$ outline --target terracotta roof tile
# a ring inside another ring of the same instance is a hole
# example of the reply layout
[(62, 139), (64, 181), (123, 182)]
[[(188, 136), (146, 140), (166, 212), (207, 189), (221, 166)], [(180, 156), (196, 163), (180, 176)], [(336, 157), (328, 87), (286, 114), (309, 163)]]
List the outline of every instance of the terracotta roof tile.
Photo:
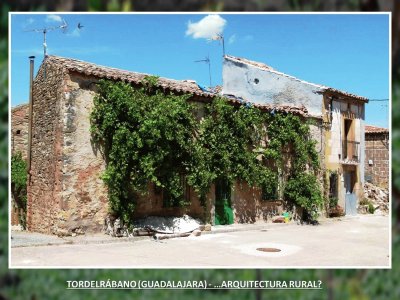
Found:
[(368, 134), (376, 134), (389, 133), (389, 130), (385, 128), (378, 127), (369, 125), (365, 125), (365, 133)]
[[(99, 65), (74, 59), (55, 56), (48, 56), (46, 59), (46, 63), (61, 65), (65, 69), (70, 72), (76, 72), (90, 76), (94, 76), (100, 78), (104, 78), (124, 81), (136, 84), (141, 84), (144, 78), (150, 74), (133, 72), (109, 67)], [(202, 89), (194, 80), (174, 80), (160, 77), (158, 80), (158, 86), (173, 91), (192, 94), (211, 100), (213, 98), (220, 95), (221, 87), (218, 86), (209, 91)], [(303, 107), (284, 105), (261, 105), (255, 104), (250, 101), (228, 95), (222, 95), (225, 97), (233, 104), (240, 105), (251, 105), (259, 108), (265, 111), (273, 111), (285, 113), (290, 113), (307, 117), (308, 115), (307, 109)]]
[[(141, 84), (144, 78), (150, 74), (133, 72), (109, 67), (99, 65), (74, 59), (55, 56), (48, 56), (46, 59), (46, 63), (54, 63), (62, 66), (71, 72), (77, 72), (89, 76), (94, 76), (107, 79), (120, 80), (136, 84)], [(186, 80), (176, 80), (160, 77), (158, 80), (158, 85), (164, 89), (168, 89), (173, 91), (193, 94), (198, 96), (207, 97), (212, 97), (215, 95), (201, 89), (194, 81)]]

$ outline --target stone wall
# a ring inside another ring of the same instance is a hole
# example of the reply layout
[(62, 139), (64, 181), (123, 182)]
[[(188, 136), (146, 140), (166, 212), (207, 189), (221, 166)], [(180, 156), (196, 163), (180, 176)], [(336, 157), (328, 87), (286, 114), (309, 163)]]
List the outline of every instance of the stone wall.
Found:
[(33, 231), (49, 233), (57, 233), (58, 217), (60, 209), (61, 173), (61, 166), (63, 161), (62, 152), (63, 134), (62, 122), (63, 118), (62, 113), (64, 94), (63, 79), (65, 75), (64, 70), (54, 65), (45, 62), (41, 67), (34, 81), (33, 90), (33, 114), (32, 135), (31, 158), (31, 169), (28, 181), (27, 224), (28, 230)]
[(281, 201), (262, 200), (262, 192), (259, 188), (251, 187), (247, 184), (243, 182), (237, 182), (233, 190), (232, 195), (232, 207), (234, 215), (234, 223), (253, 223), (271, 221), (274, 215), (280, 215), (283, 211), (283, 206)]
[[(70, 73), (66, 80), (65, 85), (63, 112), (63, 136), (62, 155), (63, 159), (62, 174), (62, 188), (60, 200), (61, 209), (58, 227), (59, 234), (65, 234), (91, 232), (100, 232), (103, 228), (104, 222), (109, 212), (107, 191), (106, 187), (100, 177), (105, 168), (105, 160), (100, 147), (92, 142), (90, 131), (90, 114), (93, 108), (93, 99), (96, 94), (96, 86), (97, 78), (89, 76), (83, 76), (78, 73)], [(148, 194), (138, 197), (134, 217), (139, 218), (150, 216), (179, 216), (186, 214), (200, 218), (204, 217), (204, 211), (194, 191), (190, 190), (190, 205), (181, 208), (177, 207), (163, 207), (162, 195), (155, 192), (153, 186), (149, 184)]]
[(389, 150), (388, 133), (373, 134), (365, 133), (365, 176), (366, 180), (376, 185), (388, 188), (389, 176)]
[[(32, 161), (31, 175), (28, 187), (28, 230), (66, 235), (103, 231), (106, 218), (109, 212), (107, 189), (100, 177), (105, 168), (105, 160), (100, 146), (92, 142), (90, 131), (90, 114), (93, 108), (93, 99), (96, 94), (98, 77), (69, 72), (49, 62), (42, 66), (34, 82), (33, 100)], [(199, 218), (205, 218), (214, 223), (214, 214), (215, 192), (213, 186), (207, 197), (205, 210), (201, 205), (196, 193), (190, 188), (189, 195), (190, 205), (180, 208), (175, 207), (169, 208), (163, 206), (162, 196), (149, 185), (149, 194), (137, 198), (134, 216), (140, 218), (152, 215), (159, 216), (179, 216), (186, 214)], [(261, 200), (260, 190), (238, 183), (233, 193), (232, 203), (235, 214), (235, 222), (244, 223), (266, 220), (268, 216), (279, 212), (281, 208), (279, 204)], [(324, 138), (319, 125), (311, 127), (312, 134), (323, 159)], [(200, 108), (197, 118), (201, 120), (202, 114)]]
[(28, 158), (27, 157), (28, 145), (28, 121), (29, 108), (28, 104), (22, 104), (11, 109), (11, 153), (14, 154), (21, 152), (24, 159)]
[[(27, 159), (28, 127), (28, 104), (22, 104), (11, 109), (11, 154), (13, 155), (21, 152), (23, 159)], [(12, 203), (10, 208), (11, 212), (11, 225), (19, 225), (18, 208)]]

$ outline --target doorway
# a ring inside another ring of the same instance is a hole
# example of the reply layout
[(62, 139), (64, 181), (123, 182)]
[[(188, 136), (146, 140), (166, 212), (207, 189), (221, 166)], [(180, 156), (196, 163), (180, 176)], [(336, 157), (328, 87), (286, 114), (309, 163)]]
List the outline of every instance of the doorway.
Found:
[(233, 224), (233, 212), (231, 206), (231, 185), (229, 181), (225, 179), (217, 179), (215, 185), (215, 225), (226, 225)]
[(357, 203), (357, 199), (356, 195), (354, 191), (354, 187), (356, 182), (356, 175), (355, 171), (351, 170), (347, 170), (349, 171), (344, 171), (343, 175), (344, 177), (345, 199), (345, 211), (346, 215), (356, 215), (357, 213), (357, 208), (356, 210)]

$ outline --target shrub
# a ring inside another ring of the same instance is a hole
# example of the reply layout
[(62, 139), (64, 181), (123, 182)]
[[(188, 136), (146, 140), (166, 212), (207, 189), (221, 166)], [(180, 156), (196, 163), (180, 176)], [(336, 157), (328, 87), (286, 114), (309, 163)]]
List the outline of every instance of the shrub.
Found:
[(16, 206), (19, 210), (19, 221), (21, 226), (26, 230), (26, 216), (27, 194), (27, 164), (25, 160), (23, 160), (21, 152), (19, 152), (14, 155), (12, 155), (11, 160), (11, 189), (12, 197)]

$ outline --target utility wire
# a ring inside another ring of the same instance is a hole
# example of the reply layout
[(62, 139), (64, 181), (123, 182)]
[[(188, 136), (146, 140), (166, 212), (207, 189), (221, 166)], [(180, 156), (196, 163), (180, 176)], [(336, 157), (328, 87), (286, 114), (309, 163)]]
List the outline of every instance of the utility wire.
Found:
[(389, 101), (389, 99), (369, 99), (369, 101)]

